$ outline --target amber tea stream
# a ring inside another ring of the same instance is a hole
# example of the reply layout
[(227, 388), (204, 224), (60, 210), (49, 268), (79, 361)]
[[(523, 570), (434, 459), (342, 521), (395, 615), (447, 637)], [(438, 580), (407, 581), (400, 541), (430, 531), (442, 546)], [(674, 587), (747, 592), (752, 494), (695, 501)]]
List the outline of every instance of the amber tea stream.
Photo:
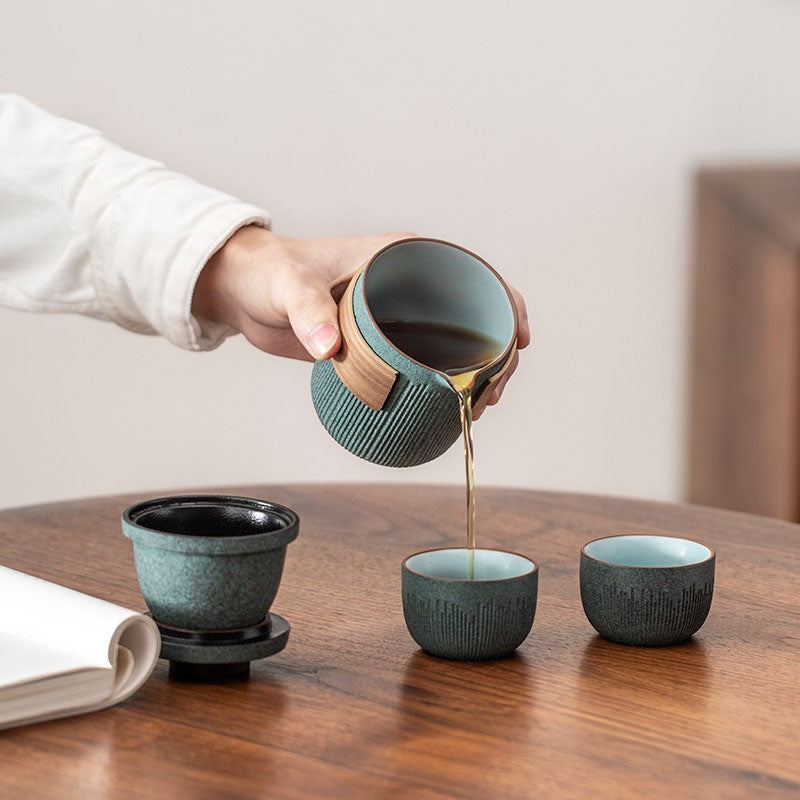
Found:
[(467, 546), (468, 552), (467, 579), (474, 580), (475, 523), (474, 449), (472, 404), (475, 380), (480, 371), (495, 360), (503, 348), (499, 342), (470, 330), (454, 326), (436, 323), (401, 320), (385, 320), (378, 323), (385, 336), (403, 353), (422, 364), (445, 374), (458, 397), (465, 455), (467, 526)]

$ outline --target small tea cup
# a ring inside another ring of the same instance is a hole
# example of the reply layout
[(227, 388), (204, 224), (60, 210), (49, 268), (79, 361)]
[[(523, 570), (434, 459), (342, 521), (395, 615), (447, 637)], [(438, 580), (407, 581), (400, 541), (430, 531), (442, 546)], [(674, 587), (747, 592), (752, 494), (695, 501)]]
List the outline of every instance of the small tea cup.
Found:
[(235, 496), (191, 495), (158, 498), (134, 505), (125, 510), (122, 517), (123, 532), (133, 542), (135, 565), (143, 597), (155, 620), (172, 628), (203, 631), (220, 631), (256, 625), (264, 621), (277, 592), (282, 575), (287, 545), (298, 536), (299, 521), (295, 512), (281, 505), (261, 500)]
[(527, 637), (533, 624), (537, 602), (538, 580), (538, 565), (520, 554), (490, 549), (475, 549), (474, 554), (474, 580), (467, 577), (469, 551), (465, 548), (447, 548), (420, 552), (406, 558), (402, 566), (402, 594), (404, 615), (409, 632), (420, 647), (431, 655), (452, 659), (477, 660), (497, 658), (511, 654)]
[(590, 624), (605, 638), (625, 645), (657, 646), (674, 644), (688, 639), (704, 624), (710, 609), (714, 585), (715, 553), (712, 548), (692, 540), (660, 535), (618, 535), (593, 540), (582, 547), (580, 559), (580, 585), (583, 607)]

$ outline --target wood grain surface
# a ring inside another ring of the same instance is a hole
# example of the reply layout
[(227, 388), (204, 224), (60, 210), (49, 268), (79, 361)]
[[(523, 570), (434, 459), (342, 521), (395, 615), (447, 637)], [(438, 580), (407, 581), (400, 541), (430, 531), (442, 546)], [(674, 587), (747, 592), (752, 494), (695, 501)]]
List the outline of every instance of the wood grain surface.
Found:
[[(539, 604), (532, 634), (514, 657), (495, 662), (463, 663), (433, 659), (419, 651), (404, 628), (400, 598), (400, 562), (405, 555), (423, 548), (462, 544), (463, 487), (310, 485), (294, 486), (224, 487), (223, 491), (275, 500), (301, 514), (300, 538), (290, 546), (284, 578), (274, 606), (294, 626), (286, 651), (253, 666), (249, 681), (220, 686), (171, 682), (164, 661), (134, 698), (104, 712), (0, 732), (0, 797), (5, 798), (383, 798), (786, 798), (800, 796), (800, 526), (711, 509), (618, 499), (500, 489), (478, 490), (478, 543), (529, 554), (541, 564)], [(717, 548), (717, 584), (710, 618), (692, 642), (668, 648), (643, 649), (612, 644), (597, 637), (582, 613), (578, 589), (578, 546), (602, 534), (648, 532), (694, 537)], [(73, 501), (0, 512), (0, 563), (142, 610), (129, 542), (118, 530), (121, 509), (144, 495)]]

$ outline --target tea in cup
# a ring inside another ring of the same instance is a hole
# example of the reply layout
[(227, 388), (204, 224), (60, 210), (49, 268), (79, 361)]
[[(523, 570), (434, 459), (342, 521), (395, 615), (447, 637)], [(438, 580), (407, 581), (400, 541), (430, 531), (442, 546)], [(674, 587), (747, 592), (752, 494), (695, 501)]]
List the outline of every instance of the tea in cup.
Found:
[[(467, 660), (491, 659), (509, 655), (520, 646), (531, 630), (536, 610), (538, 587), (538, 565), (524, 556), (515, 553), (489, 549), (446, 548), (420, 552), (406, 558), (402, 566), (402, 595), (405, 620), (412, 638), (428, 653), (445, 658)], [(470, 552), (473, 556), (474, 578), (468, 576)]]

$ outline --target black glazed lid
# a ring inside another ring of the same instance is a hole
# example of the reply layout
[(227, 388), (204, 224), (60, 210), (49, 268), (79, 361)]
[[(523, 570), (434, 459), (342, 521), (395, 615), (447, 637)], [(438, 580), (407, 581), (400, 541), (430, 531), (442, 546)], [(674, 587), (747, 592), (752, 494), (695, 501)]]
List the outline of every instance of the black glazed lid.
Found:
[(137, 545), (185, 553), (224, 554), (259, 552), (284, 546), (296, 538), (299, 531), (299, 518), (293, 510), (279, 504), (252, 498), (222, 495), (179, 495), (151, 499), (131, 506), (122, 513), (123, 533)]

